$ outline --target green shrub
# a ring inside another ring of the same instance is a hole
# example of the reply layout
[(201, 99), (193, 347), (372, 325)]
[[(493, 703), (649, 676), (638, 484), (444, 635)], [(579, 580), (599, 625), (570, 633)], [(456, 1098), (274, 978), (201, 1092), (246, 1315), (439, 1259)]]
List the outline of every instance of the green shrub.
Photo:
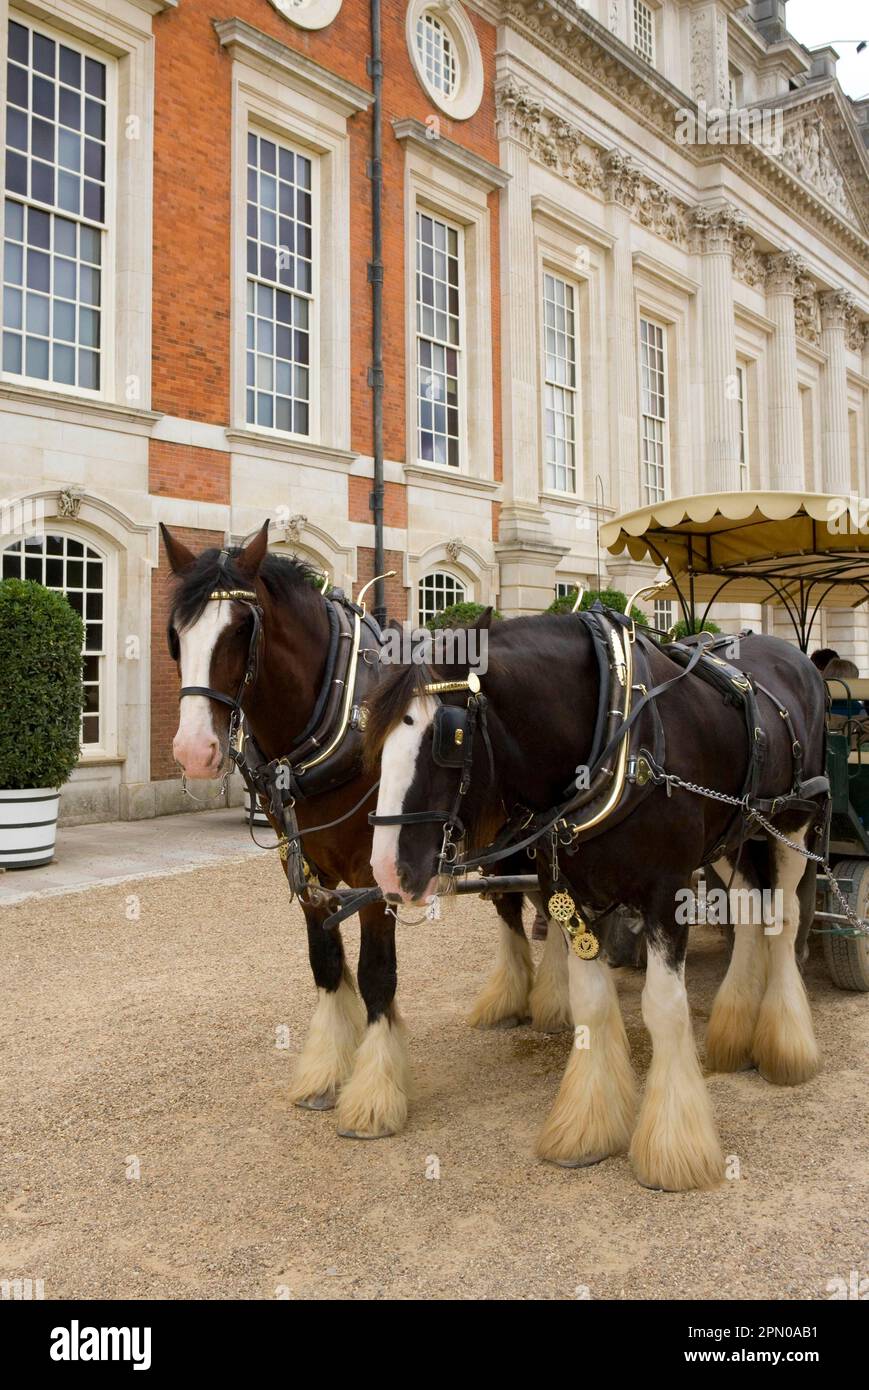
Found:
[[(701, 622), (701, 620), (695, 618), (691, 626), (691, 631), (692, 635), (702, 631), (714, 634), (720, 634), (722, 630), (715, 622), (708, 620)], [(673, 640), (680, 640), (689, 634), (689, 628), (687, 623), (683, 618), (675, 626), (673, 633)]]
[[(627, 597), (623, 592), (613, 589), (605, 589), (601, 591), (589, 590), (584, 593), (579, 606), (581, 610), (589, 609), (599, 599), (605, 607), (624, 613), (627, 605)], [(575, 602), (576, 589), (569, 594), (555, 599), (546, 611), (550, 613), (571, 613)], [(635, 606), (631, 609), (631, 616), (638, 625), (648, 626), (648, 619), (644, 613)]]
[(58, 788), (67, 780), (80, 755), (83, 622), (63, 595), (31, 581), (10, 579), (0, 582), (0, 789)]
[[(486, 610), (486, 606), (472, 601), (464, 601), (449, 606), (435, 615), (426, 625), (429, 630), (467, 626), (481, 616)], [(502, 615), (498, 610), (492, 609), (492, 621), (501, 619)]]

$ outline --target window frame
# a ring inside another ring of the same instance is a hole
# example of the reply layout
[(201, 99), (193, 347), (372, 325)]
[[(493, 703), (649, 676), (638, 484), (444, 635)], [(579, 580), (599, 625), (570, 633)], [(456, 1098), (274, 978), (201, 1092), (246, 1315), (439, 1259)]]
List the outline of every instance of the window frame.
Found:
[[(657, 16), (656, 7), (651, 6), (644, 0), (633, 0), (631, 11), (631, 24), (630, 45), (634, 53), (653, 68), (657, 66)], [(650, 54), (643, 48), (638, 45), (638, 29), (646, 28), (646, 19), (650, 38)]]
[[(245, 308), (243, 330), (245, 337), (244, 361), (240, 368), (244, 375), (244, 401), (240, 427), (287, 441), (306, 444), (321, 443), (321, 365), (320, 358), (321, 336), (321, 260), (322, 228), (320, 198), (321, 173), (319, 156), (303, 145), (281, 136), (257, 121), (249, 120), (245, 130), (245, 185), (247, 172), (247, 136), (251, 134), (274, 141), (279, 148), (283, 146), (295, 155), (302, 154), (311, 163), (311, 296), (299, 295), (309, 302), (309, 361), (308, 434), (289, 431), (247, 420), (246, 380), (247, 362), (247, 285), (269, 284), (247, 270), (247, 242), (246, 221), (242, 235), (244, 264)], [(300, 292), (271, 282), (273, 293), (279, 289), (292, 297)]]
[[(100, 712), (101, 730), (100, 742), (96, 744), (81, 744), (78, 767), (115, 758), (117, 754), (118, 732), (118, 568), (116, 552), (110, 548), (87, 527), (67, 524), (61, 519), (46, 517), (39, 535), (46, 539), (51, 535), (58, 535), (78, 542), (96, 551), (103, 564), (103, 655), (97, 659), (103, 663), (100, 672), (100, 688), (102, 699)], [(0, 556), (12, 545), (20, 541), (23, 547), (27, 539), (25, 535), (5, 534), (0, 536)]]
[[(542, 459), (543, 469), (542, 486), (544, 493), (573, 499), (579, 495), (579, 482), (582, 472), (582, 366), (580, 358), (579, 320), (582, 308), (580, 285), (560, 268), (544, 260), (541, 271), (540, 292), (541, 415)], [(572, 422), (573, 426), (572, 451), (572, 487), (562, 488), (549, 482), (548, 475), (549, 462), (546, 456), (547, 435), (546, 426), (546, 395), (548, 386), (558, 384), (551, 383), (546, 373), (546, 276), (562, 283), (570, 291), (573, 301), (573, 356), (574, 384), (572, 388), (562, 387), (558, 389), (570, 390), (573, 398)]]
[[(416, 619), (418, 627), (424, 628), (427, 622), (439, 613), (456, 603), (472, 602), (473, 598), (469, 593), (468, 583), (450, 571), (442, 568), (435, 568), (420, 576), (417, 582), (416, 591)], [(462, 591), (462, 596), (453, 599), (451, 603), (445, 603), (442, 608), (434, 610), (428, 618), (423, 616), (422, 598), (423, 588), (427, 580), (433, 580), (439, 577), (445, 578)]]
[[(0, 379), (3, 383), (94, 402), (112, 402), (116, 400), (116, 358), (118, 350), (116, 331), (117, 262), (119, 233), (117, 218), (119, 87), (119, 59), (114, 50), (101, 49), (79, 35), (77, 30), (68, 31), (57, 27), (49, 14), (44, 18), (41, 9), (32, 13), (9, 8), (0, 44), (0, 61), (5, 78), (8, 57), (8, 24), (13, 22), (45, 35), (56, 43), (70, 46), (103, 65), (106, 71), (105, 222), (99, 229), (101, 244), (100, 350), (100, 385), (98, 389), (5, 371), (0, 360)], [(97, 226), (82, 216), (8, 193), (5, 186), (6, 156), (5, 97), (0, 120), (3, 130), (3, 139), (0, 145), (0, 199), (4, 208), (7, 198), (26, 208), (32, 207), (89, 227)]]
[[(653, 505), (667, 499), (671, 492), (670, 447), (670, 404), (669, 357), (670, 345), (668, 335), (669, 324), (641, 310), (639, 317), (638, 367), (639, 371), (638, 395), (640, 438), (640, 490), (643, 498), (642, 505)], [(643, 344), (642, 327), (644, 323), (661, 333), (662, 391), (665, 413), (662, 418), (650, 415), (643, 410)], [(646, 419), (657, 420), (663, 425), (662, 436), (662, 488), (660, 497), (650, 497), (646, 474), (648, 464), (644, 456), (644, 423)]]
[[(468, 326), (466, 308), (465, 226), (417, 199), (414, 209), (413, 224), (414, 232), (413, 255), (413, 289), (414, 351), (412, 359), (412, 372), (416, 443), (413, 458), (419, 467), (447, 470), (446, 477), (467, 473), (468, 445), (467, 375), (466, 346)], [(424, 340), (447, 349), (451, 346), (421, 332), (418, 325), (418, 311), (420, 302), (417, 297), (417, 282), (418, 221), (419, 217), (429, 217), (457, 233), (458, 284), (459, 301), (458, 312), (459, 341), (455, 348), (457, 356), (457, 379), (458, 427), (457, 446), (458, 460), (456, 465), (423, 459), (421, 449), (421, 408), (419, 350), (420, 341)]]
[[(479, 44), (474, 26), (459, 0), (410, 0), (407, 6), (405, 25), (406, 44), (414, 73), (423, 91), (435, 107), (453, 120), (460, 121), (467, 120), (477, 112), (483, 99), (484, 73)], [(417, 24), (427, 13), (442, 25), (452, 44), (457, 70), (457, 81), (453, 92), (449, 97), (427, 79), (424, 60), (420, 56), (417, 44)]]
[(737, 461), (738, 467), (739, 491), (751, 491), (751, 452), (749, 406), (749, 368), (747, 362), (737, 361), (736, 368), (737, 393), (736, 398), (738, 415), (737, 424), (738, 457)]

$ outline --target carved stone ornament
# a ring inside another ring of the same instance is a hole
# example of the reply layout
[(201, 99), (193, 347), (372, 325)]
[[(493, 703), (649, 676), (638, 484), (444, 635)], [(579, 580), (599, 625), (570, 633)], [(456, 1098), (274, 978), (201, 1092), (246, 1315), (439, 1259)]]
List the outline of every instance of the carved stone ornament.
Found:
[(744, 215), (729, 203), (711, 209), (701, 205), (692, 208), (689, 219), (694, 236), (695, 249), (706, 254), (720, 254), (732, 251), (736, 237), (745, 233), (746, 227)]
[(446, 553), (450, 560), (457, 562), (461, 553), (464, 548), (464, 541), (460, 538), (453, 538), (446, 543), (445, 548)]
[(757, 248), (754, 238), (748, 230), (736, 233), (733, 243), (733, 270), (738, 279), (752, 288), (759, 288), (763, 286), (766, 274), (763, 255)]
[(784, 133), (781, 157), (782, 163), (824, 197), (837, 211), (853, 222), (854, 216), (845, 191), (845, 183), (826, 136), (821, 118), (817, 116), (806, 116), (789, 125)]
[(854, 301), (846, 317), (846, 344), (849, 350), (862, 353), (866, 344), (869, 340), (869, 319), (861, 319), (859, 309)]
[(797, 282), (794, 304), (795, 328), (798, 337), (816, 345), (820, 342), (820, 328), (816, 285), (809, 275), (800, 275)]
[(766, 258), (766, 288), (769, 293), (796, 296), (801, 276), (807, 276), (808, 269), (803, 260), (794, 251), (787, 250), (770, 254)]
[(856, 313), (856, 302), (851, 294), (843, 290), (834, 290), (823, 294), (820, 298), (821, 321), (823, 327), (832, 329), (845, 330), (850, 314)]
[(294, 514), (288, 520), (286, 529), (288, 538), (293, 541), (298, 543), (301, 538), (301, 534), (307, 524), (308, 519), (306, 515), (302, 514)]
[(58, 496), (58, 505), (57, 510), (59, 516), (74, 519), (78, 517), (83, 497), (83, 488), (71, 485), (60, 489)]

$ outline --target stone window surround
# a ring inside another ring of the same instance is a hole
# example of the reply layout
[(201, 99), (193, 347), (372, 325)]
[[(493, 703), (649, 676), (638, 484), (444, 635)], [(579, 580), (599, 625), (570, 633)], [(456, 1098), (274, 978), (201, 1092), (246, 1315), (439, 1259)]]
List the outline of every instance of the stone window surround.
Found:
[(463, 543), (456, 557), (449, 551), (450, 542), (438, 542), (417, 553), (407, 553), (403, 581), (408, 597), (408, 619), (415, 624), (417, 619), (418, 587), (421, 579), (436, 570), (446, 571), (462, 582), (466, 589), (466, 600), (488, 605), (497, 603), (499, 571), (497, 564), (488, 561), (469, 544)]
[(692, 328), (686, 291), (674, 281), (668, 284), (663, 277), (638, 267), (635, 261), (635, 317), (637, 380), (637, 457), (639, 497), (645, 497), (642, 458), (642, 383), (640, 341), (640, 319), (644, 318), (665, 328), (665, 395), (667, 415), (665, 437), (665, 497), (674, 497), (695, 491), (692, 478), (683, 478), (680, 461), (685, 449), (690, 449), (693, 442), (683, 437), (679, 422), (691, 417), (681, 406), (686, 385), (679, 370), (679, 357), (685, 352), (690, 341)]
[[(231, 429), (233, 437), (265, 436), (286, 444), (317, 445), (347, 451), (350, 447), (350, 219), (348, 118), (368, 108), (373, 97), (242, 21), (233, 19), (214, 23), (219, 39), (232, 55), (231, 372)], [(247, 133), (252, 127), (309, 153), (315, 166), (314, 309), (312, 330), (310, 435), (298, 436), (247, 424), (245, 407), (246, 261), (246, 195)], [(319, 295), (319, 286), (329, 286), (329, 294)]]
[[(575, 219), (539, 195), (532, 199), (536, 253), (536, 276), (540, 287), (536, 309), (538, 321), (540, 446), (537, 452), (541, 460), (540, 489), (541, 500), (565, 501), (585, 497), (591, 485), (586, 476), (586, 460), (599, 456), (595, 451), (605, 447), (603, 439), (595, 439), (595, 416), (586, 403), (604, 399), (605, 384), (598, 370), (592, 336), (600, 315), (599, 304), (605, 267), (606, 249), (584, 237)], [(543, 347), (542, 298), (543, 273), (551, 271), (572, 283), (576, 297), (575, 319), (577, 366), (575, 437), (575, 492), (564, 492), (547, 489), (543, 461), (543, 414), (545, 407)]]
[[(485, 173), (490, 166), (476, 160), (463, 167), (452, 141), (427, 140), (418, 122), (400, 122), (395, 127), (396, 137), (405, 144), (404, 202), (405, 206), (406, 398), (406, 457), (410, 467), (435, 476), (446, 475), (460, 486), (462, 478), (494, 481), (491, 304), (491, 262), (488, 193), (492, 185)], [(416, 342), (416, 212), (425, 209), (462, 229), (464, 248), (464, 282), (461, 286), (464, 370), (460, 428), (463, 434), (459, 468), (419, 465), (418, 455), (416, 356), (406, 347)], [(507, 179), (495, 169), (501, 185)], [(484, 172), (475, 177), (477, 163)]]
[[(425, 93), (438, 109), (453, 120), (461, 121), (469, 119), (479, 108), (483, 96), (484, 75), (481, 55), (473, 24), (457, 0), (409, 0), (406, 17), (406, 41), (414, 72)], [(428, 82), (417, 46), (417, 23), (424, 13), (432, 14), (444, 26), (454, 47), (458, 69), (458, 84), (455, 94), (449, 98)]]
[[(150, 408), (151, 368), (153, 93), (153, 55), (152, 14), (168, 6), (160, 0), (147, 3), (107, 0), (96, 23), (91, 7), (82, 0), (28, 0), (24, 10), (10, 9), (8, 16), (62, 40), (65, 35), (107, 61), (107, 108), (115, 117), (107, 123), (106, 220), (108, 229), (104, 237), (103, 293), (101, 333), (104, 346), (99, 392), (45, 381), (44, 391), (84, 402), (107, 402), (143, 409)], [(0, 70), (5, 72), (8, 35), (4, 24), (0, 33)], [(39, 392), (44, 388), (29, 380), (28, 389)], [(4, 381), (15, 385), (19, 378), (3, 377)], [(4, 170), (0, 167), (0, 181), (5, 186)], [(0, 166), (6, 163), (0, 147)]]
[(342, 0), (294, 0), (269, 0), (273, 7), (290, 23), (305, 30), (318, 30), (326, 27), (334, 21), (341, 8)]

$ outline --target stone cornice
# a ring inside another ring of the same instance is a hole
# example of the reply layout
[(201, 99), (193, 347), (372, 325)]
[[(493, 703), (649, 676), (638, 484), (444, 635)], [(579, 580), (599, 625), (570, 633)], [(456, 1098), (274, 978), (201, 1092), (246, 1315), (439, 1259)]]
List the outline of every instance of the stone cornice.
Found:
[[(502, 18), (573, 74), (579, 76), (607, 101), (622, 102), (641, 123), (697, 164), (722, 163), (747, 177), (790, 208), (796, 218), (822, 227), (825, 233), (847, 247), (847, 253), (865, 265), (869, 260), (869, 237), (818, 192), (784, 166), (772, 151), (751, 140), (729, 145), (683, 145), (676, 140), (677, 112), (694, 108), (690, 98), (637, 57), (605, 27), (566, 0), (505, 0)], [(785, 49), (789, 45), (776, 45), (766, 51), (772, 55), (775, 48)]]
[(286, 45), (239, 19), (213, 20), (213, 25), (221, 45), (234, 55), (241, 53), (256, 66), (314, 90), (320, 98), (347, 117), (366, 110), (374, 101), (373, 94), (338, 76), (298, 51)]
[(510, 175), (502, 169), (461, 145), (441, 135), (433, 137), (429, 127), (413, 117), (392, 121), (395, 138), (401, 143), (406, 143), (424, 151), (427, 157), (433, 158), (451, 166), (465, 178), (469, 177), (488, 191), (505, 187), (510, 180)]

